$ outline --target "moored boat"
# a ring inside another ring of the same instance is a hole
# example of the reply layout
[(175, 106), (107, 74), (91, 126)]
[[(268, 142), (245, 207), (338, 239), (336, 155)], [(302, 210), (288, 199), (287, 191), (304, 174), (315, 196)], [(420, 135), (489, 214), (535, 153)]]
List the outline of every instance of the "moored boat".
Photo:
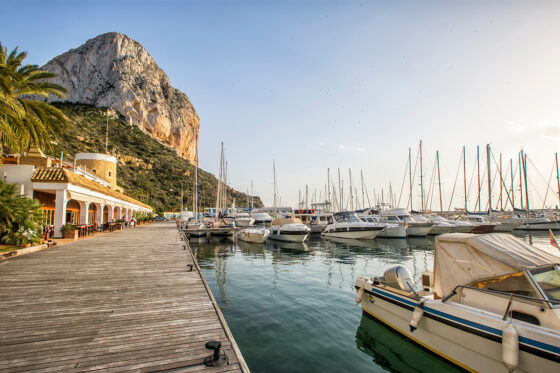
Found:
[(264, 243), (270, 235), (270, 231), (264, 227), (249, 227), (243, 229), (237, 233), (237, 238), (242, 241), (250, 243)]
[(322, 235), (326, 237), (348, 238), (355, 239), (373, 239), (385, 228), (385, 224), (377, 223), (364, 222), (358, 218), (355, 212), (339, 212), (332, 215), (334, 220), (334, 221), (325, 228)]
[(535, 248), (509, 234), (495, 233), (484, 235), (454, 233), (436, 237), (436, 242), (433, 273), (423, 273), (421, 290), (414, 287), (412, 277), (404, 266), (390, 267), (381, 277), (369, 278), (360, 277), (356, 282), (357, 302), (361, 303), (363, 311), (410, 339), (465, 370), (487, 372), (556, 372), (560, 370), (560, 264), (560, 256)]
[(235, 215), (235, 225), (238, 227), (248, 227), (254, 224), (255, 220), (249, 213), (245, 212), (240, 212)]
[(282, 241), (293, 242), (304, 242), (308, 237), (310, 232), (310, 228), (301, 222), (298, 218), (288, 217), (286, 218), (277, 218), (272, 221), (270, 228), (270, 239)]

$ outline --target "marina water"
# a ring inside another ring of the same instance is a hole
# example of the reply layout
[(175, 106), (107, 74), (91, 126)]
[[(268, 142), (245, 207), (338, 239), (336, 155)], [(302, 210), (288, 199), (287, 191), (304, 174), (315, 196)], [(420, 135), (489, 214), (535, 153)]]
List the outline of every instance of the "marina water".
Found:
[[(263, 245), (229, 241), (215, 242), (192, 242), (191, 246), (215, 297), (250, 369), (254, 372), (380, 372), (384, 371), (415, 372), (454, 371), (454, 367), (413, 344), (377, 322), (362, 314), (360, 307), (354, 305), (355, 294), (354, 283), (357, 277), (381, 275), (388, 267), (399, 264), (406, 265), (418, 282), (423, 271), (432, 269), (435, 238), (379, 239), (367, 241), (325, 239), (315, 234), (305, 245), (269, 241)], [(550, 250), (547, 233), (515, 234), (536, 246)]]

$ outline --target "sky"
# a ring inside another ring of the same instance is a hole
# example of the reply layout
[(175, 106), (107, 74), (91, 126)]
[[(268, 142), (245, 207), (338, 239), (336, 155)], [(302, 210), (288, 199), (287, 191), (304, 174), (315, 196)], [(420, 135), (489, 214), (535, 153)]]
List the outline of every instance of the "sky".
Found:
[[(410, 148), (415, 166), (419, 140), (423, 142), (423, 181), (427, 190), (432, 179), (435, 151), (439, 150), (443, 206), (462, 207), (464, 198), (461, 168), (452, 204), (449, 203), (458, 170), (462, 147), (466, 146), (467, 178), (475, 175), (476, 145), (481, 147), (481, 174), (484, 170), (486, 143), (490, 145), (496, 160), (502, 152), (505, 165), (513, 157), (514, 169), (521, 148), (528, 156), (530, 201), (534, 207), (558, 204), (554, 156), (560, 142), (560, 2), (556, 1), (265, 1), (54, 1), (3, 2), (0, 41), (10, 49), (16, 46), (29, 52), (28, 62), (40, 64), (104, 32), (120, 31), (141, 43), (170, 78), (172, 85), (188, 95), (200, 116), (200, 167), (216, 174), (219, 164), (220, 141), (224, 143), (231, 187), (246, 192), (253, 179), (255, 192), (270, 206), (273, 200), (273, 159), (276, 163), (279, 195), (283, 205), (297, 206), (299, 190), (324, 198), (328, 167), (335, 182), (340, 169), (347, 189), (350, 169), (360, 198), (362, 170), (370, 202), (382, 191), (387, 196), (390, 184), (398, 200)], [(413, 208), (420, 204), (419, 170), (413, 180)], [(408, 179), (399, 204), (405, 207), (408, 199)], [(436, 187), (430, 200), (434, 209), (440, 206)], [(477, 186), (471, 185), (469, 205), (475, 204)], [(494, 204), (499, 192), (497, 181), (492, 193)], [(488, 199), (484, 185), (482, 209)], [(552, 174), (551, 190), (546, 189)]]

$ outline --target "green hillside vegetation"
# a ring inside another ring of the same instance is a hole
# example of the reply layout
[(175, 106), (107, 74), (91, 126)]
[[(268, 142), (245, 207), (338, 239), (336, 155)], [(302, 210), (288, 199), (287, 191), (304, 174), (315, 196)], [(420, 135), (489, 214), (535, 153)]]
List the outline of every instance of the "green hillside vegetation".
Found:
[[(108, 132), (109, 146), (109, 153), (114, 154), (119, 162), (117, 172), (117, 184), (122, 186), (127, 194), (154, 207), (156, 211), (178, 211), (180, 208), (181, 182), (184, 190), (184, 206), (192, 210), (195, 168), (189, 161), (181, 158), (170, 148), (160, 143), (135, 126), (130, 126), (120, 114), (109, 115), (109, 128)], [(55, 141), (51, 155), (58, 156), (64, 151), (64, 160), (73, 161), (74, 154), (81, 152), (90, 152), (105, 153), (106, 109), (92, 106), (79, 104), (60, 103), (55, 105), (69, 118), (69, 125)], [(201, 208), (214, 206), (216, 199), (217, 179), (211, 174), (199, 168), (199, 191)], [(247, 195), (228, 187), (228, 207), (236, 198), (236, 207), (247, 206)], [(263, 205), (260, 199), (255, 196), (254, 203), (257, 208)]]

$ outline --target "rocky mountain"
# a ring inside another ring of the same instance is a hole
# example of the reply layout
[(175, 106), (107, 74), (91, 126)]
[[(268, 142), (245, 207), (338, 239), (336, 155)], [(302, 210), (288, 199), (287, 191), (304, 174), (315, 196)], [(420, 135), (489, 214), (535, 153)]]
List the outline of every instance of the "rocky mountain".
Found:
[[(129, 124), (137, 126), (164, 144), (173, 147), (180, 156), (192, 162), (194, 161), (200, 125), (199, 118), (187, 95), (171, 86), (169, 78), (142, 45), (123, 34), (113, 32), (100, 35), (88, 41), (80, 47), (71, 50), (50, 60), (43, 68), (59, 75), (54, 81), (69, 90), (63, 101), (111, 108), (123, 115)], [(52, 96), (51, 101), (62, 100)]]

